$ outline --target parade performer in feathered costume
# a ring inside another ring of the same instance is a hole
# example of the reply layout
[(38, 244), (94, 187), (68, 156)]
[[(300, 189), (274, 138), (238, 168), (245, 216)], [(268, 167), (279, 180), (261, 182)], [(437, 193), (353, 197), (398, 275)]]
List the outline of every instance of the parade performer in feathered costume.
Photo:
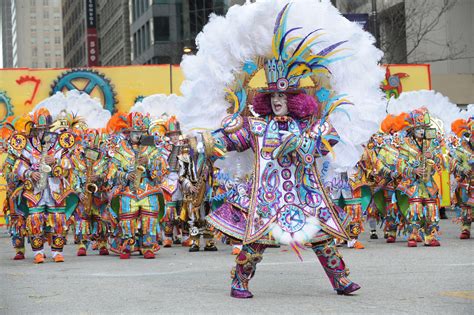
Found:
[[(205, 242), (204, 251), (218, 251), (215, 245), (213, 232), (209, 229), (209, 225), (206, 221), (206, 216), (211, 213), (211, 205), (208, 194), (212, 194), (214, 169), (213, 164), (213, 158), (206, 158), (206, 156), (213, 156), (214, 147), (210, 146), (205, 148), (203, 144), (211, 144), (212, 137), (209, 132), (200, 133), (195, 137), (189, 137), (187, 143), (182, 153), (178, 158), (180, 165), (180, 179), (184, 192), (184, 200), (183, 207), (186, 212), (189, 219), (190, 235), (192, 242), (189, 252), (198, 252), (200, 249), (200, 240), (202, 235)], [(202, 144), (198, 148), (198, 143)]]
[(11, 239), (15, 252), (14, 260), (21, 260), (25, 259), (25, 238), (27, 237), (26, 224), (26, 219), (23, 214), (16, 212), (15, 209), (10, 209), (10, 205), (9, 200), (12, 194), (19, 185), (18, 177), (13, 172), (16, 160), (20, 158), (21, 153), (13, 139), (17, 138), (13, 136), (18, 133), (25, 136), (25, 131), (24, 129), (26, 120), (25, 117), (21, 117), (17, 118), (9, 117), (0, 130), (1, 135), (0, 144), (0, 152), (4, 157), (1, 172), (6, 181), (5, 198), (3, 209)]
[(389, 115), (382, 121), (380, 132), (373, 136), (367, 147), (369, 155), (367, 165), (371, 165), (368, 175), (372, 182), (373, 200), (371, 209), (381, 214), (385, 219), (385, 225), (384, 229), (387, 243), (394, 243), (400, 226), (404, 224), (404, 217), (399, 208), (396, 197), (396, 188), (401, 178), (397, 168), (401, 136), (397, 133), (408, 125), (405, 113), (397, 116)]
[(460, 239), (469, 239), (471, 234), (472, 212), (472, 208), (474, 205), (474, 186), (473, 177), (474, 155), (473, 151), (474, 147), (474, 122), (473, 118), (467, 119), (458, 119), (452, 123), (451, 128), (456, 137), (450, 141), (449, 146), (450, 168), (453, 175), (455, 176), (457, 185), (455, 192), (455, 206), (461, 209), (459, 219), (461, 226), (461, 230)]
[[(66, 93), (57, 93), (39, 103), (35, 108), (47, 108), (55, 120), (49, 129), (57, 133), (68, 132), (74, 135), (76, 142), (71, 159), (73, 166), (72, 186), (80, 201), (76, 210), (68, 223), (75, 227), (75, 236), (79, 246), (77, 254), (81, 256), (86, 255), (86, 249), (91, 241), (96, 241), (101, 254), (107, 254), (106, 243), (107, 232), (111, 230), (110, 223), (110, 214), (106, 209), (108, 199), (105, 193), (106, 175), (109, 169), (107, 157), (108, 147), (107, 136), (102, 131), (111, 116), (110, 112), (104, 108), (98, 100), (83, 92), (73, 90)], [(98, 191), (87, 193), (88, 188), (95, 190), (96, 186)]]
[(86, 256), (88, 247), (90, 243), (95, 241), (99, 250), (99, 255), (109, 255), (107, 245), (109, 233), (112, 229), (112, 223), (113, 219), (108, 209), (108, 197), (110, 173), (109, 160), (107, 141), (108, 136), (103, 130), (97, 129), (87, 129), (80, 133), (79, 138), (78, 145), (72, 160), (75, 166), (75, 173), (77, 177), (76, 190), (79, 196), (80, 202), (76, 214), (76, 239), (79, 243), (78, 247), (77, 256)]
[[(206, 218), (214, 227), (228, 236), (243, 241), (243, 247), (236, 259), (236, 266), (232, 273), (231, 296), (237, 298), (249, 298), (253, 296), (247, 286), (254, 275), (266, 246), (278, 243), (289, 244), (299, 256), (305, 244), (310, 244), (326, 273), (335, 291), (339, 294), (350, 294), (361, 287), (347, 278), (348, 272), (345, 263), (334, 245), (334, 237), (349, 240), (346, 230), (348, 219), (343, 210), (333, 204), (321, 181), (316, 165), (320, 157), (342, 150), (345, 166), (354, 166), (360, 151), (350, 151), (368, 139), (368, 132), (373, 133), (380, 116), (376, 105), (372, 118), (376, 121), (359, 128), (359, 112), (352, 129), (360, 139), (354, 140), (342, 124), (343, 116), (333, 115), (349, 102), (332, 90), (329, 82), (331, 77), (331, 65), (340, 59), (340, 53), (344, 40), (323, 44), (317, 41), (324, 33), (316, 27), (319, 13), (326, 12), (350, 29), (345, 35), (352, 36), (353, 32), (361, 32), (352, 39), (361, 40), (360, 45), (367, 45), (367, 52), (372, 54), (370, 58), (356, 59), (363, 63), (367, 62), (367, 71), (373, 71), (376, 79), (364, 82), (365, 97), (379, 96), (377, 77), (383, 77), (376, 64), (379, 53), (370, 43), (372, 38), (339, 16), (337, 10), (327, 3), (312, 3), (300, 1), (298, 13), (304, 15), (311, 12), (313, 18), (301, 19), (302, 23), (311, 21), (312, 33), (297, 32), (300, 28), (287, 28), (291, 10), (289, 4), (262, 1), (241, 7), (251, 22), (252, 12), (275, 12), (276, 8), (284, 6), (278, 15), (273, 29), (272, 55), (261, 59), (262, 53), (246, 57), (247, 62), (243, 63), (243, 72), (254, 75), (258, 70), (264, 68), (267, 87), (259, 90), (253, 98), (251, 108), (246, 107), (246, 90), (249, 79), (237, 83), (235, 89), (228, 94), (233, 97), (235, 106), (234, 114), (224, 119), (221, 129), (214, 132), (216, 144), (224, 146), (227, 151), (242, 151), (250, 150), (254, 152), (254, 177), (247, 211), (242, 211), (227, 202)], [(235, 26), (230, 23), (224, 27), (216, 17), (198, 38), (199, 45), (203, 44), (203, 50), (197, 53), (196, 60), (192, 57), (183, 61), (184, 71), (209, 56), (208, 63), (214, 50), (206, 48), (206, 35), (213, 44), (212, 36)], [(192, 92), (198, 85), (221, 80), (207, 73), (197, 81), (185, 82), (183, 90), (189, 93), (189, 105), (195, 105), (197, 97), (206, 104), (221, 93), (208, 88), (210, 100), (204, 101), (205, 95)], [(224, 24), (231, 21), (254, 28), (238, 19), (238, 6), (228, 11), (228, 20), (219, 20)], [(309, 77), (314, 78), (315, 87), (307, 89), (300, 82)], [(184, 110), (190, 121), (198, 108), (206, 107), (202, 105)], [(329, 117), (340, 120), (341, 136), (331, 123)], [(364, 105), (357, 100), (358, 106), (364, 106), (368, 109), (374, 104), (367, 100)], [(241, 46), (243, 56), (253, 49)], [(239, 65), (234, 64), (228, 68), (235, 72)], [(211, 109), (205, 120), (215, 116)], [(346, 146), (342, 145), (341, 137), (347, 139)], [(306, 13), (302, 6), (306, 4), (310, 9)], [(233, 77), (228, 74), (222, 74), (227, 80)], [(263, 31), (257, 27), (255, 33)], [(263, 27), (267, 31), (267, 21)]]
[(398, 174), (402, 177), (396, 189), (403, 194), (397, 194), (397, 201), (401, 212), (405, 213), (408, 226), (408, 246), (413, 247), (417, 246), (417, 241), (424, 241), (425, 246), (439, 246), (439, 204), (449, 204), (450, 193), (448, 160), (444, 157), (447, 152), (444, 136), (454, 120), (464, 117), (471, 117), (473, 110), (472, 106), (467, 112), (463, 112), (446, 97), (439, 93), (434, 91), (421, 90), (412, 92), (403, 92), (398, 99), (391, 98), (388, 105), (388, 113), (395, 115), (406, 115), (404, 130), (400, 133), (401, 137), (397, 167)]
[(112, 208), (118, 220), (120, 242), (112, 250), (120, 252), (120, 259), (129, 259), (132, 251), (141, 251), (145, 259), (153, 259), (159, 248), (157, 241), (157, 234), (159, 230), (159, 223), (164, 207), (164, 203), (160, 183), (166, 172), (166, 162), (154, 143), (148, 143), (144, 145), (143, 140), (147, 136), (150, 123), (149, 116), (136, 112), (132, 112), (127, 115), (119, 113), (114, 115), (109, 123), (108, 129), (122, 134), (118, 136), (118, 142), (112, 156), (112, 162), (115, 168), (114, 175), (115, 183), (118, 187), (114, 193), (116, 197), (112, 201)]
[(168, 152), (167, 156), (168, 169), (167, 173), (163, 180), (161, 186), (165, 194), (166, 200), (166, 213), (163, 219), (165, 225), (164, 229), (165, 239), (163, 243), (164, 247), (171, 247), (173, 243), (173, 237), (175, 232), (181, 231), (182, 235), (181, 245), (187, 247), (191, 245), (191, 241), (189, 238), (189, 230), (187, 220), (187, 214), (183, 207), (183, 178), (179, 173), (186, 173), (179, 158), (182, 154), (184, 143), (179, 122), (174, 115), (166, 120), (166, 136), (165, 147)]
[[(431, 118), (430, 114), (426, 108), (420, 108), (409, 113), (407, 120), (409, 127), (407, 131), (407, 135), (403, 140), (400, 150), (399, 156), (400, 160), (399, 167), (399, 172), (402, 176), (402, 180), (399, 182), (398, 189), (405, 193), (409, 197), (408, 224), (408, 231), (409, 235), (408, 244), (409, 247), (416, 247), (419, 236), (423, 231), (425, 246), (441, 246), (437, 238), (439, 228), (438, 187), (433, 177), (436, 171), (439, 171), (445, 162), (441, 148), (442, 141), (439, 137), (436, 130), (430, 129)], [(422, 231), (422, 224), (423, 220), (425, 225)]]
[[(170, 247), (174, 244), (180, 244), (185, 247), (189, 247), (191, 243), (189, 236), (188, 213), (183, 208), (183, 183), (178, 173), (182, 172), (179, 160), (184, 147), (185, 138), (181, 130), (181, 126), (180, 122), (177, 118), (177, 108), (182, 101), (182, 97), (175, 95), (155, 94), (146, 97), (140, 100), (131, 108), (130, 112), (138, 112), (150, 115), (152, 122), (150, 129), (153, 129), (153, 133), (161, 139), (159, 146), (168, 164), (168, 170), (161, 184), (166, 203), (165, 214), (162, 220), (164, 239), (163, 243), (164, 247)], [(178, 237), (181, 233), (181, 239)]]
[[(54, 121), (48, 110), (41, 108), (31, 114), (27, 126), (31, 127), (31, 131), (28, 137), (20, 134), (16, 135), (14, 140), (18, 150), (21, 150), (21, 157), (15, 166), (16, 173), (22, 184), (13, 194), (10, 207), (27, 216), (26, 225), (32, 249), (34, 253), (34, 263), (41, 263), (45, 260), (43, 250), (46, 237), (46, 232), (45, 228), (49, 228), (52, 236), (51, 241), (51, 247), (54, 261), (59, 262), (65, 261), (62, 254), (67, 229), (66, 222), (77, 204), (77, 199), (71, 186), (72, 174), (72, 163), (70, 157), (75, 141), (74, 135), (69, 132), (60, 132), (56, 133), (48, 131)], [(23, 198), (18, 198), (19, 194)]]

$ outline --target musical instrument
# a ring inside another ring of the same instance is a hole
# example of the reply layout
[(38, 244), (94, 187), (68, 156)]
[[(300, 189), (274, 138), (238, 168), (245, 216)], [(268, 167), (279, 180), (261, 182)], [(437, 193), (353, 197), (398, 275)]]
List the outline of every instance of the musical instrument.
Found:
[(424, 183), (426, 183), (430, 181), (433, 168), (435, 164), (435, 162), (431, 159), (426, 158), (426, 149), (429, 144), (426, 140), (423, 140), (423, 148), (421, 165), (420, 166), (423, 170), (422, 179)]
[(86, 180), (84, 198), (84, 209), (87, 214), (91, 213), (93, 198), (93, 194), (97, 192), (98, 190), (98, 186), (94, 183), (90, 181), (90, 179), (93, 169), (93, 162), (89, 160), (89, 164), (87, 165), (86, 172)]
[(143, 175), (146, 171), (146, 168), (142, 165), (138, 165), (138, 162), (141, 158), (141, 156), (137, 156), (139, 157), (135, 160), (135, 177), (134, 181), (132, 185), (132, 189), (136, 192), (139, 190), (141, 182)]
[(37, 184), (37, 188), (40, 192), (41, 191), (45, 190), (48, 184), (48, 177), (52, 170), (51, 166), (45, 163), (45, 160), (48, 155), (49, 148), (50, 146), (50, 142), (52, 137), (49, 135), (45, 135), (44, 138), (44, 144), (42, 145), (42, 149), (40, 161), (39, 165), (40, 179)]

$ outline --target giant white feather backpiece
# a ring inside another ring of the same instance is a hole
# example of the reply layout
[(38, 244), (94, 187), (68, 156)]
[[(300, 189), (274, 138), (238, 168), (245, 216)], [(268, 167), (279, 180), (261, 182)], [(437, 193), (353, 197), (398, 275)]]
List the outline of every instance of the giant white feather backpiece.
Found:
[(474, 115), (474, 106), (468, 106), (466, 111), (462, 111), (445, 96), (438, 92), (431, 90), (419, 90), (421, 91), (404, 92), (400, 94), (399, 98), (390, 98), (388, 105), (388, 113), (391, 114), (397, 115), (403, 112), (409, 113), (409, 112), (422, 107), (426, 107), (432, 116), (442, 121), (445, 134), (450, 132), (451, 124), (454, 120), (462, 118), (463, 119), (467, 119)]
[(184, 129), (202, 128), (217, 129), (227, 113), (229, 106), (226, 89), (235, 85), (238, 76), (247, 62), (272, 54), (272, 41), (275, 24), (278, 14), (287, 3), (292, 2), (287, 21), (288, 29), (299, 27), (292, 35), (304, 37), (314, 30), (320, 30), (323, 34), (310, 49), (315, 54), (333, 44), (345, 41), (339, 48), (345, 49), (340, 55), (341, 59), (326, 65), (330, 72), (330, 84), (335, 94), (342, 96), (354, 105), (343, 106), (343, 111), (334, 111), (329, 118), (339, 134), (341, 141), (334, 147), (335, 159), (331, 165), (340, 170), (348, 169), (356, 163), (362, 151), (361, 145), (367, 141), (379, 128), (379, 124), (385, 115), (383, 95), (379, 87), (384, 77), (384, 70), (377, 64), (383, 53), (373, 46), (374, 39), (370, 34), (362, 30), (358, 25), (347, 20), (328, 1), (298, 0), (290, 1), (258, 0), (254, 3), (231, 7), (225, 17), (213, 15), (196, 40), (199, 51), (193, 56), (185, 56), (181, 64), (185, 77), (181, 89), (184, 99), (179, 111), (186, 114), (179, 117)]
[(89, 128), (104, 128), (111, 117), (111, 113), (103, 107), (99, 100), (93, 98), (88, 94), (80, 92), (76, 90), (72, 90), (64, 94), (62, 92), (58, 92), (50, 97), (42, 101), (36, 105), (33, 111), (42, 107), (47, 108), (52, 115), (53, 119), (57, 117), (59, 113), (63, 110), (74, 115), (84, 118)]
[(184, 114), (179, 111), (182, 107), (181, 105), (183, 102), (183, 97), (173, 94), (169, 95), (161, 94), (156, 94), (145, 97), (134, 105), (130, 110), (130, 112), (137, 112), (146, 113), (150, 114), (151, 118), (154, 119), (160, 118), (163, 114), (167, 114), (169, 116), (177, 116), (178, 120)]

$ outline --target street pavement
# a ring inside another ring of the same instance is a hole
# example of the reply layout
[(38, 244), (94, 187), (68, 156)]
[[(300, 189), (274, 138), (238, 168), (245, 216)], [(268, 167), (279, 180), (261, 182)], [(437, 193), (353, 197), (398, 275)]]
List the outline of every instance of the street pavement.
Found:
[(48, 249), (48, 258), (43, 265), (33, 265), (31, 251), (27, 250), (27, 259), (23, 261), (12, 261), (13, 251), (4, 230), (0, 230), (0, 314), (48, 313), (53, 314), (89, 314), (96, 313), (137, 314), (141, 313), (186, 314), (369, 314), (474, 314), (474, 240), (458, 240), (458, 226), (448, 220), (442, 220), (441, 225), (443, 233), (440, 248), (421, 247), (408, 249), (402, 238), (396, 244), (386, 244), (379, 231), (380, 240), (369, 240), (368, 233), (364, 233), (361, 238), (366, 247), (362, 250), (342, 248), (341, 251), (351, 272), (351, 279), (361, 285), (362, 289), (352, 296), (338, 296), (331, 288), (322, 268), (311, 250), (302, 251), (303, 263), (286, 247), (268, 249), (250, 286), (255, 298), (247, 300), (237, 300), (229, 297), (230, 285), (230, 271), (234, 263), (234, 256), (230, 255), (231, 248), (221, 244), (218, 252), (189, 253), (186, 248), (178, 247), (160, 250), (155, 260), (145, 260), (140, 256), (134, 256), (129, 260), (121, 260), (115, 255), (99, 256), (97, 252), (88, 251), (88, 257), (75, 257), (75, 245), (65, 246), (65, 263), (53, 263)]

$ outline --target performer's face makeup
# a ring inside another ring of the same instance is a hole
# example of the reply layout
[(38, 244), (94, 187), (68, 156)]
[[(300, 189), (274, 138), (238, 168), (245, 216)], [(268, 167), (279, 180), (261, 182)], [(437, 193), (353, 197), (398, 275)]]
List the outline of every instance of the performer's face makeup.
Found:
[(36, 137), (38, 137), (36, 138), (42, 141), (46, 130), (47, 129), (41, 128), (34, 128), (32, 131), (32, 135)]
[(424, 128), (423, 128), (420, 127), (415, 129), (414, 134), (417, 139), (421, 139), (424, 138), (425, 132)]
[(169, 136), (172, 143), (176, 144), (179, 140), (179, 134), (177, 133), (171, 133)]
[(130, 139), (133, 144), (138, 144), (142, 136), (142, 133), (140, 132), (136, 132), (132, 131), (130, 134)]
[(287, 95), (284, 93), (272, 93), (271, 96), (271, 104), (274, 115), (279, 116), (284, 116), (288, 114)]

